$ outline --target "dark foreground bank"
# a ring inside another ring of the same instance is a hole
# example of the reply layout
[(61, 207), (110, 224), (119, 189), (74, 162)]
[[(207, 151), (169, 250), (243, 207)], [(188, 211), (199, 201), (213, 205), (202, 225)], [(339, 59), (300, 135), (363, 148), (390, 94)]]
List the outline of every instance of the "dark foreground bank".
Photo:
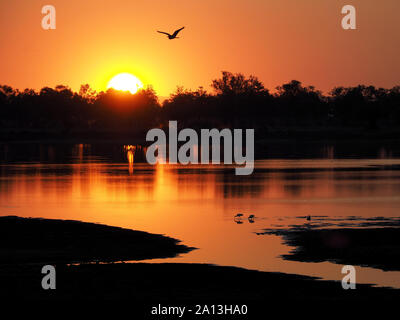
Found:
[(108, 264), (56, 265), (57, 283), (56, 290), (42, 290), (41, 285), (42, 276), (41, 271), (42, 265), (36, 264), (31, 265), (1, 266), (0, 280), (2, 284), (0, 291), (0, 298), (5, 299), (66, 300), (119, 300), (140, 301), (144, 303), (198, 303), (202, 302), (223, 303), (238, 303), (282, 301), (361, 301), (373, 299), (380, 300), (395, 300), (400, 298), (400, 290), (385, 288), (379, 288), (358, 284), (356, 290), (344, 290), (340, 282), (330, 281), (323, 281), (310, 277), (279, 273), (253, 271), (234, 267), (218, 266), (203, 264), (166, 263), (162, 264), (142, 263), (113, 263)]
[[(1, 253), (0, 276), (0, 300), (19, 300), (53, 301), (78, 300), (124, 300), (132, 304), (140, 304), (140, 312), (148, 313), (152, 305), (165, 304), (173, 305), (182, 304), (187, 306), (201, 303), (224, 304), (247, 304), (257, 307), (272, 307), (274, 302), (301, 301), (320, 301), (324, 302), (339, 301), (367, 301), (371, 300), (392, 301), (400, 299), (400, 290), (385, 288), (375, 288), (368, 285), (357, 285), (357, 290), (343, 290), (340, 282), (328, 281), (321, 281), (315, 278), (278, 273), (261, 272), (232, 267), (226, 267), (201, 264), (189, 264), (111, 263), (94, 263), (74, 265), (68, 265), (67, 260), (117, 261), (128, 259), (138, 259), (147, 256), (159, 257), (186, 252), (190, 249), (180, 244), (174, 239), (146, 233), (101, 225), (70, 221), (4, 217), (0, 219)], [(41, 268), (51, 260), (56, 269), (56, 290), (43, 290), (41, 284), (43, 276)], [(89, 251), (91, 245), (94, 252)]]
[(12, 216), (0, 217), (0, 264), (47, 263), (111, 262), (118, 261), (137, 260), (174, 257), (179, 254), (188, 252), (193, 249), (181, 244), (180, 241), (166, 236), (99, 224), (76, 221), (32, 218), (23, 218)]

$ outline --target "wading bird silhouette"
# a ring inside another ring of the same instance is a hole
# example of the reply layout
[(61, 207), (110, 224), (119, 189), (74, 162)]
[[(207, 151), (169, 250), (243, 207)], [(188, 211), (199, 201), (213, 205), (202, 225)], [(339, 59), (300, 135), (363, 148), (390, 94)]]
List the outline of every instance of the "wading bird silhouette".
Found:
[(243, 215), (242, 213), (239, 213), (234, 216), (234, 220), (237, 224), (241, 224), (243, 223), (241, 219), (242, 219)]
[(176, 38), (180, 38), (176, 36), (178, 35), (178, 33), (186, 27), (183, 27), (175, 31), (172, 35), (166, 32), (160, 31), (157, 30), (158, 33), (161, 33), (167, 35), (170, 40), (172, 40)]

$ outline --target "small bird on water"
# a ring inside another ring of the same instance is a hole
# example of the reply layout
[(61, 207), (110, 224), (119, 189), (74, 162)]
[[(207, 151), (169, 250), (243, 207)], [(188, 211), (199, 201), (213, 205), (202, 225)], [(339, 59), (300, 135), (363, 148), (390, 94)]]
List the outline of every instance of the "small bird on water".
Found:
[(243, 216), (243, 214), (239, 213), (234, 216), (234, 220), (237, 224), (241, 224), (243, 223), (241, 219)]
[(178, 33), (186, 27), (183, 27), (177, 30), (172, 34), (166, 33), (168, 32), (159, 31), (157, 30), (158, 33), (160, 33), (164, 34), (168, 36), (168, 39), (172, 40), (180, 37), (177, 37)]
[(306, 217), (307, 221), (310, 221), (311, 220), (311, 216), (309, 215)]

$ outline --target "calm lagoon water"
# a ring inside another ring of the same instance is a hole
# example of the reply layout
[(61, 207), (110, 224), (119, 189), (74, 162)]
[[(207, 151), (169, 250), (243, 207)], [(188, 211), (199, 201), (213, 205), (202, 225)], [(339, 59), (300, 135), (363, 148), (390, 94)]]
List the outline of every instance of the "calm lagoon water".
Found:
[[(182, 240), (184, 244), (198, 248), (190, 253), (172, 259), (152, 260), (151, 262), (190, 262), (237, 266), (252, 269), (317, 276), (326, 279), (342, 279), (341, 265), (330, 263), (303, 263), (283, 260), (279, 255), (287, 253), (292, 249), (284, 245), (281, 238), (273, 235), (256, 235), (264, 229), (306, 224), (306, 215), (317, 217), (318, 223), (361, 221), (373, 217), (400, 217), (400, 157), (398, 150), (379, 146), (368, 147), (354, 146), (341, 147), (330, 145), (308, 146), (275, 146), (265, 150), (261, 159), (255, 161), (255, 172), (249, 176), (234, 176), (234, 166), (188, 166), (163, 164), (152, 166), (145, 163), (142, 148), (127, 145), (39, 144), (2, 144), (0, 148), (0, 216), (10, 215), (79, 220), (129, 228), (167, 235)], [(357, 282), (400, 287), (400, 272), (385, 272), (370, 268), (357, 267)], [(354, 147), (361, 151), (362, 158), (357, 158), (353, 155)], [(238, 213), (244, 213), (244, 218), (239, 221), (233, 218)], [(256, 216), (253, 223), (246, 218), (250, 213)]]

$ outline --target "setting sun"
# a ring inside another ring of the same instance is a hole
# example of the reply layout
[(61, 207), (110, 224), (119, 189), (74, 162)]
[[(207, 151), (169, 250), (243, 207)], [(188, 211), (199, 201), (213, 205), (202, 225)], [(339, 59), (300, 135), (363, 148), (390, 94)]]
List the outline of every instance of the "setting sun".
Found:
[(115, 76), (110, 80), (108, 84), (107, 89), (111, 88), (122, 91), (128, 91), (132, 94), (134, 94), (141, 88), (143, 88), (143, 84), (138, 78), (131, 74), (127, 73), (122, 73)]

